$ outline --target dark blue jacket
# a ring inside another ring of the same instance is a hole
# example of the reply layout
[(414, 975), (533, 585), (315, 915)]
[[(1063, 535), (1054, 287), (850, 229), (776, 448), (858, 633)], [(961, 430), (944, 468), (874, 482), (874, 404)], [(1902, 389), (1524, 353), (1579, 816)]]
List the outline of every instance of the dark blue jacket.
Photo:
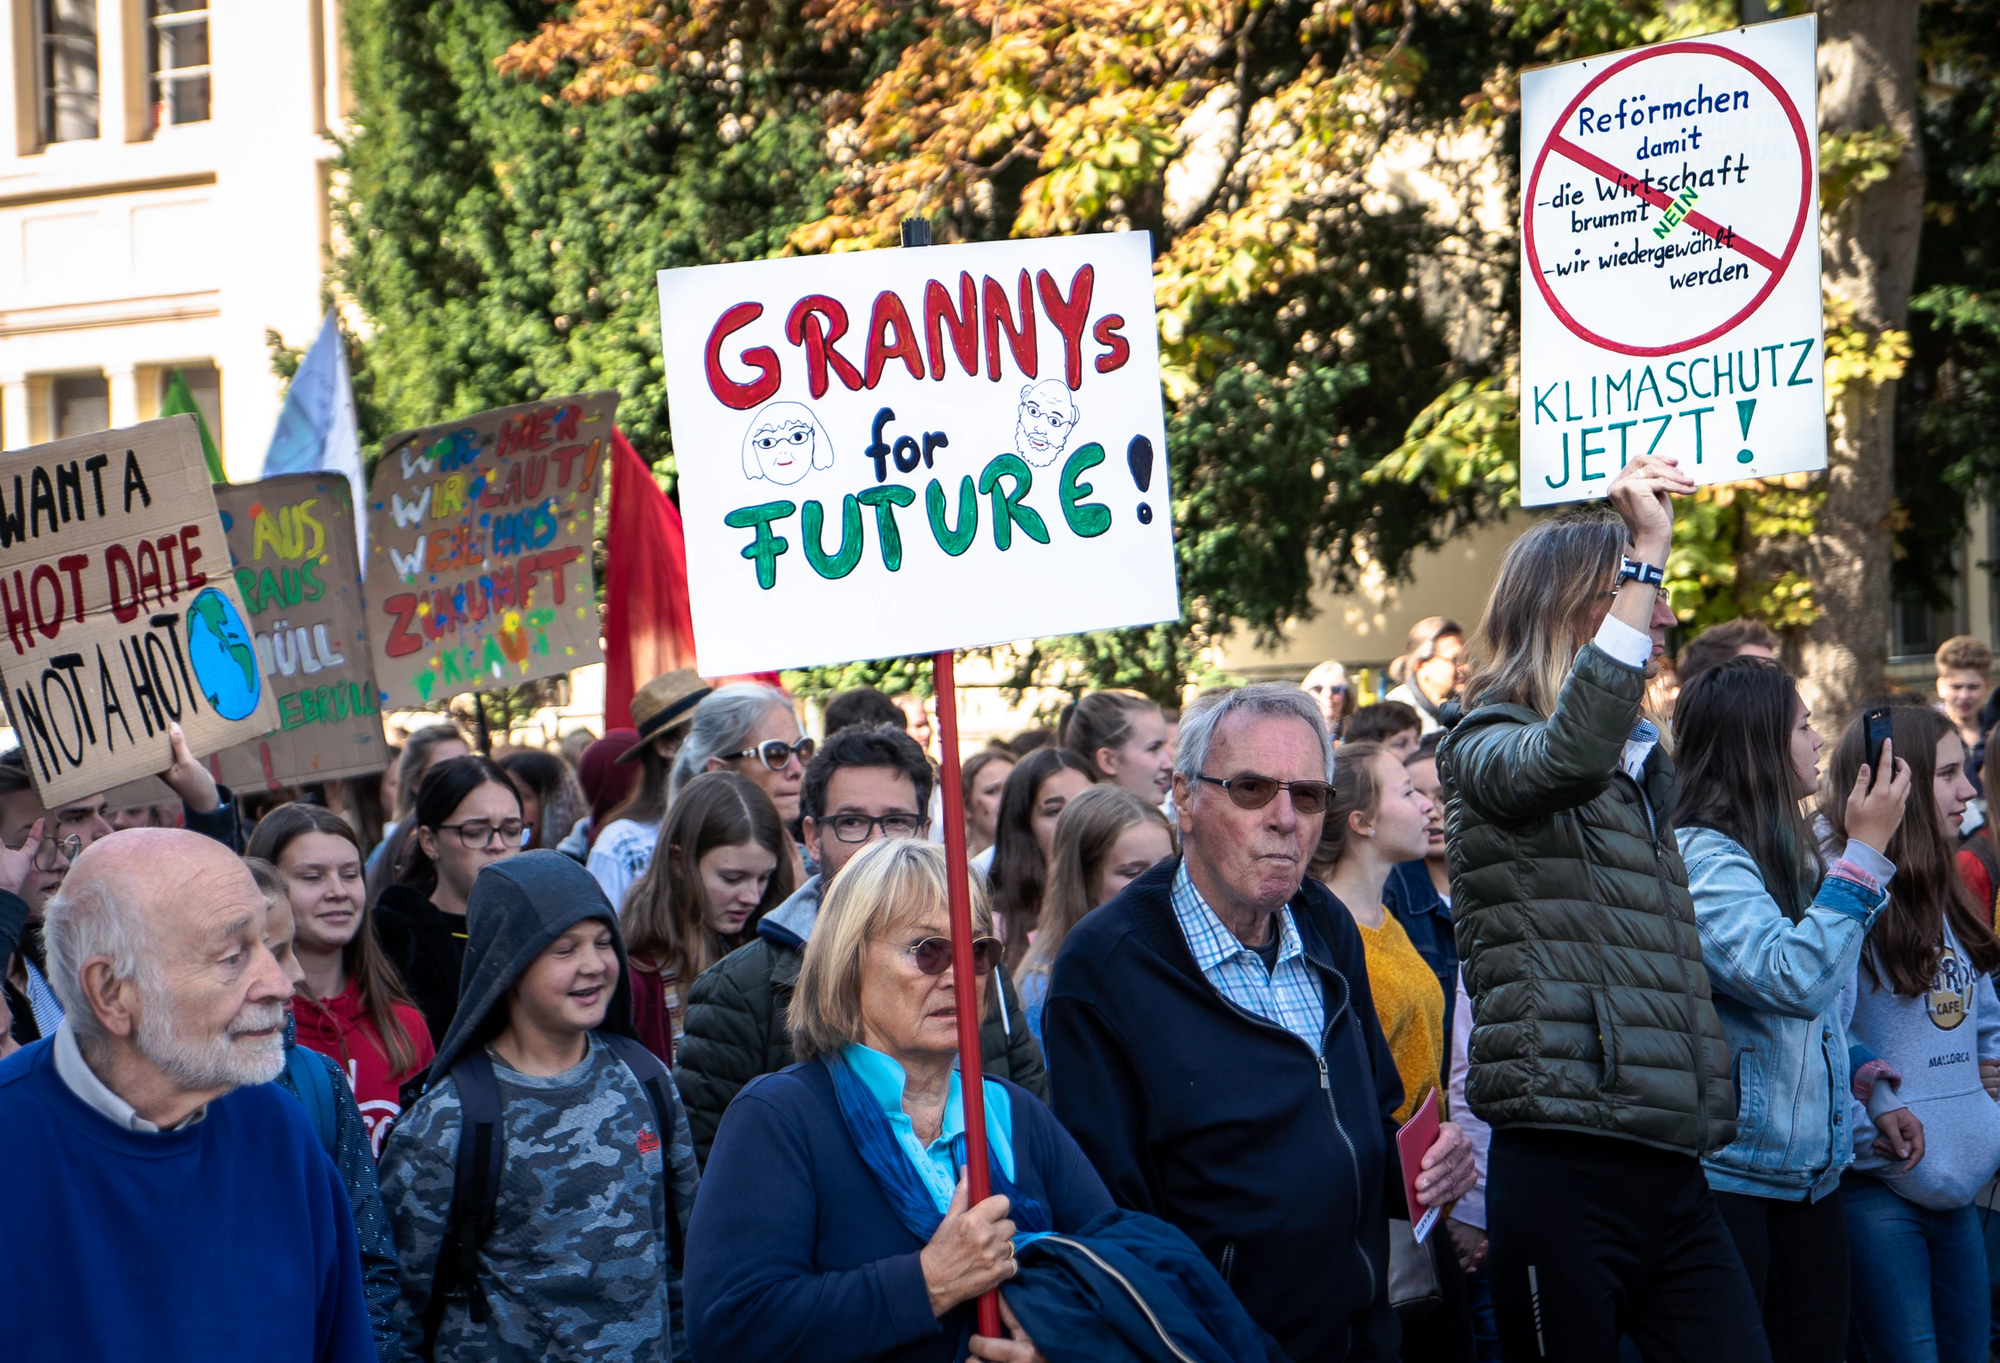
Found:
[(1384, 889), (1384, 903), (1438, 979), (1444, 998), (1441, 1084), (1448, 1092), (1455, 1012), (1458, 960), (1453, 926), (1448, 909), (1431, 880), (1427, 864), (1422, 858), (1397, 865), (1391, 872)]
[[(688, 1232), (684, 1297), (692, 1354), (704, 1363), (943, 1363), (962, 1357), (975, 1312), (968, 1302), (939, 1319), (933, 1316), (919, 1258), (924, 1243), (903, 1225), (849, 1136), (826, 1067), (809, 1061), (754, 1079), (734, 1097), (723, 1117), (703, 1175)], [(1012, 1102), (1016, 1186), (1046, 1209), (1056, 1230), (1073, 1233), (1114, 1206), (1088, 1161), (1047, 1109), (1026, 1090), (1005, 1080)]]
[(1198, 971), (1169, 899), (1176, 858), (1152, 868), (1072, 930), (1054, 966), (1044, 1026), (1054, 1108), (1120, 1205), (1161, 1217), (1182, 1229), (1222, 1272), (1251, 1316), (1296, 1363), (1397, 1358), (1401, 1332), (1387, 1301), (1387, 1206), (1401, 1207), (1401, 1176), (1392, 1138), (1402, 1088), (1372, 1004), (1361, 937), (1321, 884), (1307, 879), (1290, 904), (1307, 955), (1321, 975), (1327, 1026), (1319, 1056), (1293, 1033), (1242, 1011), (1221, 997)]
[(1270, 1338), (1253, 1323), (1214, 1269), (1182, 1232), (1157, 1218), (1121, 1209), (1105, 1214), (1072, 1236), (1053, 1234), (1036, 1236), (1019, 1250), (1020, 1271), (1001, 1291), (1025, 1330), (1052, 1363), (1125, 1361), (1151, 1363), (1288, 1363)]

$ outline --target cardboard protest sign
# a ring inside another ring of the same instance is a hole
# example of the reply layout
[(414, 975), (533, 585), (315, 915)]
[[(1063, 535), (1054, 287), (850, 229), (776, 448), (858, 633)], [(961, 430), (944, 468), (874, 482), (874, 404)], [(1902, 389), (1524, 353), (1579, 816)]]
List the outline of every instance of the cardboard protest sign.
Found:
[(169, 766), (168, 724), (179, 721), (195, 754), (204, 755), (277, 726), (277, 704), (263, 674), (235, 581), (193, 415), (183, 415), (0, 454), (0, 684), (38, 790), (47, 805), (106, 790)]
[(215, 494), (234, 564), (234, 577), (249, 614), (259, 661), (276, 697), (277, 731), (221, 751), (210, 760), (219, 781), (240, 789), (269, 788), (380, 771), (388, 763), (360, 587), (351, 485), (342, 473), (285, 474), (253, 483), (216, 486)]
[(1674, 455), (1698, 484), (1816, 470), (1826, 465), (1815, 104), (1815, 19), (1809, 15), (1522, 73), (1523, 218), (1521, 496), (1527, 506), (1599, 496), (1625, 461), (1652, 452)]
[(608, 390), (498, 409), (390, 437), (371, 481), (368, 510), (367, 629), (382, 706), (413, 707), (479, 689), (561, 674), (601, 659), (591, 548), (597, 494), (608, 462), (618, 394)]
[(1150, 623), (1178, 617), (1149, 239), (1140, 232), (749, 262), (660, 272), (666, 374), (700, 670), (717, 675), (976, 646), (1045, 635)]

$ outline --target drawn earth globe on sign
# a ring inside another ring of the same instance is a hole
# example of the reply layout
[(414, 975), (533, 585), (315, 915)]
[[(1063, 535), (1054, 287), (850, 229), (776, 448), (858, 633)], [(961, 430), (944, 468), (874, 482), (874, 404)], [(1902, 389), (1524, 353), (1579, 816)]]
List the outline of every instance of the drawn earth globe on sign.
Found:
[(247, 718), (257, 707), (261, 686), (253, 641), (234, 605), (221, 592), (209, 587), (196, 596), (186, 614), (189, 655), (196, 680), (209, 704), (222, 718), (233, 721)]

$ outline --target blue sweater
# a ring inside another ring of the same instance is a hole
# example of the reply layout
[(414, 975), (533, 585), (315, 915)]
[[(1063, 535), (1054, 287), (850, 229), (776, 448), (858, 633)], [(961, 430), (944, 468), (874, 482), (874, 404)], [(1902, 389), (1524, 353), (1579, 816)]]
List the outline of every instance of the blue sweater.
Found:
[(1250, 1315), (1293, 1360), (1394, 1360), (1401, 1333), (1387, 1297), (1388, 1212), (1402, 1209), (1401, 1173), (1392, 1137), (1402, 1087), (1374, 1009), (1360, 934), (1324, 887), (1308, 878), (1289, 903), (1307, 957), (1321, 979), (1326, 1025), (1320, 1056), (1296, 1035), (1230, 1004), (1199, 972), (1170, 901), (1178, 858), (1151, 869), (1072, 929), (1055, 963), (1045, 1022), (1053, 1106), (1121, 1206), (1158, 1216), (1182, 1229), (1221, 1271)]
[(0, 1062), (0, 1161), (17, 1175), (0, 1183), (0, 1288), (6, 1356), (21, 1359), (142, 1359), (149, 1363), (211, 1363), (228, 1358), (270, 1363), (375, 1363), (347, 1192), (297, 1102), (273, 1085), (243, 1087), (210, 1104), (201, 1122), (156, 1135), (121, 1130), (74, 1095), (54, 1069), (52, 1044), (45, 1040)]
[[(826, 1067), (809, 1061), (757, 1079), (744, 1087), (726, 1110), (702, 1178), (686, 1242), (685, 1308), (693, 1354), (704, 1363), (942, 1363), (962, 1356), (974, 1311), (968, 1302), (939, 1319), (932, 1314), (919, 1260), (923, 1244), (901, 1222), (848, 1135)], [(1082, 1153), (1042, 1104), (1025, 1090), (1007, 1083), (1012, 1102), (1016, 1186), (1045, 1206), (1057, 1231), (1073, 1232), (1114, 1205)]]

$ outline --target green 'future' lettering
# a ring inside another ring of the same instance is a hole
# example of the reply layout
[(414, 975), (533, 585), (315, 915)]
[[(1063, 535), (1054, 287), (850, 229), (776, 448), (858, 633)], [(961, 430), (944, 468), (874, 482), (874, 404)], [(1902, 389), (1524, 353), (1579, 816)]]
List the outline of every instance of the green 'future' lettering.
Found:
[[(995, 457), (982, 473), (978, 486), (981, 494), (991, 494), (994, 541), (997, 549), (1005, 551), (1011, 547), (1013, 525), (1019, 524), (1024, 533), (1039, 543), (1046, 545), (1051, 541), (1047, 526), (1037, 511), (1021, 504), (1032, 486), (1032, 470), (1019, 456), (1009, 453)], [(1014, 487), (1011, 493), (1002, 491), (999, 485), (1003, 477), (1014, 478)]]
[(771, 531), (771, 523), (790, 517), (798, 510), (793, 502), (780, 500), (738, 509), (726, 514), (724, 520), (726, 525), (734, 529), (755, 528), (755, 539), (741, 551), (742, 557), (755, 561), (758, 583), (761, 589), (769, 590), (775, 587), (777, 558), (789, 549), (789, 541)]

